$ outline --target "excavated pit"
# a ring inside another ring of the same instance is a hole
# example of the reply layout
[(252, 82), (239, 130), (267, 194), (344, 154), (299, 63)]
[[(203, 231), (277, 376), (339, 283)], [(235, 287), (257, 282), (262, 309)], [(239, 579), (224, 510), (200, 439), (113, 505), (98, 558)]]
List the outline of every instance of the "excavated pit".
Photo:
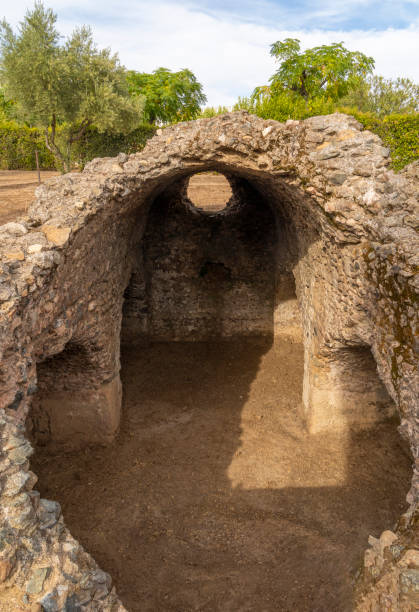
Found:
[[(0, 610), (35, 610), (219, 610), (416, 610), (418, 606), (417, 504), (419, 492), (416, 331), (417, 327), (417, 240), (414, 223), (419, 167), (416, 162), (395, 175), (381, 140), (350, 117), (339, 113), (280, 124), (240, 112), (160, 129), (140, 153), (94, 160), (78, 173), (70, 173), (39, 187), (27, 217), (0, 227), (0, 522)], [(192, 195), (193, 174), (223, 173), (229, 183), (218, 211), (205, 209)]]
[[(410, 452), (398, 433), (394, 405), (380, 379), (369, 346), (350, 346), (335, 350), (336, 403), (345, 406), (336, 431), (309, 431), (302, 404), (304, 364), (301, 320), (294, 277), (297, 254), (289, 224), (269, 202), (269, 190), (262, 194), (255, 184), (232, 174), (214, 207), (214, 183), (220, 191), (220, 175), (207, 175), (201, 192), (184, 178), (169, 185), (150, 204), (142, 238), (137, 242), (129, 282), (125, 290), (121, 338), (122, 415), (119, 435), (110, 446), (77, 448), (77, 432), (85, 443), (87, 431), (96, 423), (62, 416), (62, 399), (56, 399), (57, 383), (73, 370), (76, 375), (61, 388), (71, 392), (89, 376), (89, 360), (83, 347), (69, 343), (63, 352), (38, 365), (38, 392), (34, 399), (28, 427), (37, 448), (31, 467), (38, 474), (41, 496), (59, 501), (71, 532), (112, 578), (127, 610), (294, 611), (353, 610), (353, 585), (369, 533), (377, 536), (405, 510), (411, 472)], [(368, 408), (360, 412), (355, 401), (359, 397)], [(311, 227), (306, 240), (315, 239), (315, 230)], [(70, 442), (77, 450), (62, 452)]]

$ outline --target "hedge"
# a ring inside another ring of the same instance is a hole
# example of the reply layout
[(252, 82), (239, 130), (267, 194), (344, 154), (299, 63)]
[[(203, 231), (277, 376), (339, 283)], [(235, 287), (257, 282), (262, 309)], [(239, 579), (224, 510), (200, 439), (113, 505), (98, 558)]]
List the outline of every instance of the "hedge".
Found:
[(78, 166), (83, 167), (87, 162), (96, 157), (112, 157), (121, 152), (129, 154), (134, 153), (142, 149), (145, 145), (148, 139), (154, 135), (157, 128), (149, 124), (144, 124), (128, 134), (114, 134), (106, 132), (100, 134), (94, 127), (87, 131), (82, 140), (75, 143), (73, 153), (73, 163)]
[(302, 97), (297, 95), (293, 96), (285, 92), (269, 98), (264, 98), (260, 101), (249, 98), (240, 98), (235, 107), (237, 110), (244, 109), (264, 119), (273, 119), (284, 123), (287, 119), (302, 120), (313, 116), (330, 114), (334, 112), (336, 107), (334, 101), (319, 98), (307, 101)]
[(19, 125), (13, 122), (0, 123), (0, 166), (1, 170), (20, 169), (30, 170), (36, 168), (35, 153), (38, 149), (39, 161), (41, 168), (46, 169), (55, 169), (55, 162), (54, 158), (45, 145), (44, 137), (40, 130)]
[[(55, 159), (46, 147), (42, 131), (38, 129), (20, 125), (14, 122), (0, 123), (0, 170), (16, 169), (31, 170), (36, 169), (35, 150), (37, 150), (41, 169), (55, 169), (57, 165)], [(148, 138), (154, 135), (156, 128), (147, 124), (141, 126), (127, 135), (121, 134), (99, 133), (95, 128), (91, 128), (82, 140), (74, 144), (72, 159), (74, 166), (82, 168), (87, 162), (96, 157), (114, 156), (121, 152), (132, 153), (143, 148)], [(60, 130), (58, 129), (57, 138), (59, 140)]]

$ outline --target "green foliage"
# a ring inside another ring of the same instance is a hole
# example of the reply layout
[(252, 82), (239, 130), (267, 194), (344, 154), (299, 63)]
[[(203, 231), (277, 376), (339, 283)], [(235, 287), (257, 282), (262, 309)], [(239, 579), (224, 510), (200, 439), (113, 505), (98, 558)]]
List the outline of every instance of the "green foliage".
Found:
[(213, 117), (231, 112), (228, 107), (224, 106), (220, 106), (216, 107), (206, 107), (200, 111), (199, 116), (196, 118), (211, 118)]
[(250, 98), (239, 98), (234, 110), (244, 109), (265, 119), (273, 119), (283, 122), (289, 119), (304, 119), (312, 116), (329, 114), (338, 110), (355, 116), (366, 128), (378, 134), (390, 149), (393, 167), (397, 170), (419, 158), (419, 87), (407, 79), (386, 80), (382, 77), (367, 77), (374, 67), (374, 59), (358, 52), (350, 52), (340, 43), (318, 47), (301, 52), (299, 39), (287, 39), (283, 42), (279, 41), (271, 45), (271, 54), (281, 62), (278, 71), (270, 78), (271, 85), (256, 87)]
[(382, 140), (384, 144), (390, 149), (392, 161), (392, 165), (395, 170), (399, 170), (409, 163), (419, 159), (419, 114), (391, 114), (381, 118), (371, 113), (363, 113), (355, 109), (342, 108), (342, 112), (346, 112), (353, 115), (365, 128), (377, 134)]
[(129, 154), (139, 151), (144, 147), (148, 139), (152, 137), (156, 132), (156, 128), (148, 124), (144, 124), (127, 134), (111, 132), (100, 132), (94, 127), (90, 128), (75, 146), (74, 151), (73, 158), (75, 165), (82, 167), (89, 161), (96, 157), (104, 157), (115, 156), (121, 152)]
[[(56, 159), (46, 147), (43, 131), (36, 128), (31, 128), (12, 122), (5, 122), (0, 124), (0, 169), (21, 169), (32, 170), (36, 168), (35, 157), (35, 150), (38, 150), (40, 165), (41, 169), (52, 169), (57, 168)], [(142, 149), (148, 139), (154, 135), (156, 129), (147, 124), (141, 126), (127, 134), (111, 132), (100, 132), (95, 128), (88, 128), (81, 139), (76, 142), (72, 150), (72, 165), (81, 168), (89, 161), (95, 157), (112, 156), (116, 155), (120, 152), (133, 153)], [(58, 138), (59, 138), (61, 127), (57, 127)]]
[(271, 93), (273, 97), (282, 92), (293, 92), (306, 100), (322, 97), (336, 101), (344, 96), (358, 84), (359, 80), (371, 72), (374, 66), (374, 59), (359, 52), (352, 52), (343, 47), (343, 43), (334, 43), (312, 48), (302, 52), (299, 40), (287, 38), (284, 42), (278, 41), (271, 45), (271, 55), (280, 62), (279, 68), (271, 78)]
[(258, 96), (253, 96), (249, 98), (240, 98), (237, 104), (235, 105), (234, 110), (246, 110), (265, 119), (274, 119), (278, 121), (283, 122), (289, 119), (304, 119), (316, 115), (329, 114), (335, 111), (335, 105), (333, 101), (320, 98), (315, 98), (307, 100), (296, 94), (292, 94), (287, 92), (281, 92), (274, 96), (268, 95), (264, 95), (260, 92)]
[(195, 76), (190, 70), (186, 69), (177, 72), (173, 72), (166, 68), (161, 67), (150, 73), (143, 73), (132, 71), (128, 72), (127, 79), (130, 93), (135, 100), (139, 96), (145, 96), (145, 118), (152, 124), (166, 124), (195, 119), (201, 112), (201, 105), (206, 102), (206, 97), (203, 93), (201, 84), (197, 81)]
[(254, 105), (253, 102), (254, 102), (252, 98), (246, 97), (241, 97), (239, 96), (237, 101), (233, 108), (233, 111), (237, 111), (244, 110), (248, 111), (249, 113), (254, 112), (252, 113), (256, 114), (254, 110), (253, 109)]
[[(130, 131), (142, 121), (143, 100), (140, 96), (133, 100), (129, 95), (125, 72), (116, 55), (111, 55), (109, 49), (98, 50), (93, 41), (90, 29), (83, 27), (75, 30), (69, 39), (60, 45), (60, 36), (55, 26), (56, 16), (51, 9), (47, 9), (40, 3), (35, 3), (34, 9), (26, 13), (17, 33), (4, 21), (0, 24), (0, 78), (8, 98), (14, 100), (16, 117), (44, 130), (46, 146), (65, 170), (70, 168), (72, 145), (79, 140), (91, 125), (95, 125), (98, 131)], [(60, 131), (60, 140), (56, 140), (57, 128), (62, 123), (66, 127)]]
[(0, 167), (2, 170), (13, 169), (19, 169), (30, 170), (36, 168), (35, 155), (35, 150), (38, 150), (40, 166), (44, 169), (55, 169), (55, 158), (46, 147), (44, 137), (42, 133), (39, 129), (20, 125), (12, 121), (0, 123)]
[(11, 101), (7, 100), (5, 96), (3, 91), (0, 88), (0, 121), (4, 121), (9, 120), (12, 118), (13, 107), (13, 103)]
[(0, 73), (3, 86), (8, 97), (17, 101), (16, 110), (20, 118), (32, 124), (39, 119), (39, 123), (48, 125), (50, 108), (55, 110), (59, 93), (59, 85), (58, 55), (60, 50), (59, 43), (59, 34), (54, 25), (56, 18), (50, 9), (46, 10), (40, 4), (36, 4), (32, 13), (28, 12), (20, 26), (17, 36), (7, 22), (3, 20), (0, 26), (0, 48), (1, 58)]
[(344, 106), (355, 107), (360, 111), (365, 112), (371, 112), (381, 116), (397, 113), (404, 114), (419, 112), (419, 86), (407, 78), (387, 79), (381, 76), (375, 75), (367, 79), (361, 80), (355, 89), (340, 101)]

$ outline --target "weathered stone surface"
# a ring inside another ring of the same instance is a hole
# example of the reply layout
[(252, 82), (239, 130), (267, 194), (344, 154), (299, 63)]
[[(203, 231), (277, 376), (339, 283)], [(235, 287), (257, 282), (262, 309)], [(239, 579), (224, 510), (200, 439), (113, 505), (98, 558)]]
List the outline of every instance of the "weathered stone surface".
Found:
[(43, 232), (49, 241), (58, 246), (63, 246), (68, 239), (71, 232), (70, 228), (55, 227), (55, 226), (46, 224), (41, 228)]
[(54, 590), (53, 592), (49, 593), (43, 597), (40, 603), (41, 603), (42, 607), (45, 612), (59, 612), (60, 610), (59, 604), (56, 591)]
[(10, 222), (0, 226), (0, 233), (7, 233), (13, 236), (21, 236), (26, 235), (28, 231), (25, 225), (21, 224), (21, 223)]
[(40, 521), (41, 527), (45, 529), (53, 527), (58, 521), (61, 514), (61, 508), (59, 503), (57, 502), (45, 499), (39, 499), (39, 505), (37, 509), (37, 515)]
[[(400, 431), (409, 442), (415, 464), (408, 500), (411, 507), (394, 533), (398, 538), (387, 546), (388, 534), (368, 551), (359, 610), (412, 609), (416, 596), (414, 560), (401, 567), (405, 551), (414, 549), (414, 518), (419, 496), (419, 444), (417, 343), (418, 237), (414, 229), (417, 225), (419, 162), (396, 174), (389, 169), (388, 153), (377, 136), (366, 131), (351, 117), (338, 114), (282, 124), (238, 113), (162, 128), (141, 153), (91, 161), (82, 172), (54, 178), (40, 188), (24, 222), (0, 228), (0, 390), (2, 471), (0, 521), (7, 533), (4, 541), (8, 556), (23, 559), (10, 574), (12, 581), (26, 592), (34, 569), (52, 567), (50, 575), (33, 583), (40, 592), (27, 594), (32, 606), (51, 594), (51, 605), (55, 596), (58, 609), (124, 610), (107, 581), (102, 582), (95, 561), (72, 539), (57, 512), (44, 521), (45, 504), (25, 491), (31, 484), (25, 480), (31, 448), (28, 443), (14, 445), (12, 437), (24, 437), (20, 427), (34, 404), (27, 424), (39, 441), (51, 442), (51, 434), (62, 440), (61, 422), (80, 436), (77, 443), (86, 443), (82, 436), (87, 418), (90, 433), (96, 422), (99, 434), (95, 442), (108, 442), (117, 430), (119, 414), (119, 343), (125, 289), (131, 296), (131, 315), (146, 295), (154, 296), (148, 311), (159, 316), (159, 333), (168, 334), (163, 307), (164, 269), (151, 271), (162, 282), (147, 294), (141, 255), (144, 233), (164, 234), (163, 228), (151, 227), (148, 212), (159, 197), (184, 207), (177, 217), (166, 217), (168, 230), (184, 227), (186, 202), (179, 188), (171, 189), (199, 170), (218, 170), (237, 182), (237, 190), (257, 191), (256, 207), (270, 209), (276, 234), (274, 272), (275, 325), (288, 318), (285, 302), (294, 277), (304, 336), (305, 357), (304, 412), (310, 430), (369, 426), (397, 409), (401, 419)], [(191, 274), (185, 279), (186, 307), (196, 333), (214, 324), (216, 308), (209, 309), (206, 319), (199, 314), (197, 297), (206, 295), (204, 285)], [(230, 328), (248, 327), (254, 312), (257, 325), (266, 326), (266, 318), (256, 298), (252, 308), (236, 299), (236, 310), (223, 319)], [(203, 260), (200, 267), (222, 283), (230, 282), (224, 268), (230, 268), (233, 295), (239, 296), (240, 282), (237, 268), (211, 256)], [(173, 283), (176, 257), (167, 257), (161, 248), (157, 257)], [(184, 241), (204, 256), (202, 230)], [(250, 290), (251, 258), (243, 256), (243, 286)], [(174, 333), (185, 334), (181, 308), (169, 307), (179, 324)], [(226, 257), (228, 242), (224, 237), (215, 249), (217, 256)], [(148, 326), (146, 311), (134, 323), (137, 331)], [(239, 245), (260, 245), (263, 239), (251, 236)], [(46, 411), (35, 407), (46, 400), (54, 398)], [(174, 248), (177, 239), (165, 234)], [(114, 385), (108, 394), (102, 394), (107, 385)], [(254, 261), (262, 255), (258, 246)], [(262, 224), (266, 237), (271, 230)], [(63, 570), (71, 564), (70, 576)], [(9, 484), (9, 496), (2, 485)], [(23, 476), (14, 480), (21, 469)]]
[[(276, 270), (274, 252), (276, 242), (274, 217), (267, 204), (263, 203), (259, 193), (232, 177), (233, 199), (222, 213), (214, 214), (192, 206), (186, 195), (187, 179), (176, 183), (157, 198), (150, 211), (143, 240), (136, 253), (136, 261), (133, 274), (126, 292), (122, 338), (132, 342), (143, 337), (164, 340), (204, 340), (216, 337), (249, 336), (269, 336), (273, 334), (272, 321), (276, 289)], [(174, 295), (179, 295), (178, 300), (170, 299)]]
[[(46, 411), (48, 416), (47, 435), (61, 449), (73, 450), (93, 444), (106, 444), (112, 441), (118, 430), (120, 417), (121, 395), (122, 391), (119, 376), (116, 376), (112, 381), (101, 385), (98, 389), (82, 389), (71, 391), (57, 389), (53, 391), (45, 392), (45, 396), (40, 395), (35, 401), (31, 415), (32, 427), (38, 428)], [(45, 389), (49, 388), (46, 380), (42, 380), (40, 384)]]
[(24, 252), (20, 250), (15, 250), (17, 251), (7, 251), (4, 253), (4, 257), (8, 260), (9, 260), (9, 264), (10, 266), (10, 262), (19, 261), (23, 261), (25, 258)]
[(40, 568), (33, 570), (32, 574), (26, 587), (26, 592), (32, 595), (41, 593), (43, 588), (44, 581), (46, 580), (47, 576), (52, 569), (49, 567), (43, 567), (45, 568)]
[(43, 246), (42, 244), (38, 244), (34, 243), (36, 244), (30, 244), (32, 245), (28, 246), (28, 253), (32, 254), (41, 252), (43, 248)]
[(10, 573), (12, 568), (12, 564), (8, 561), (2, 560), (0, 560), (0, 583), (4, 582), (8, 577)]

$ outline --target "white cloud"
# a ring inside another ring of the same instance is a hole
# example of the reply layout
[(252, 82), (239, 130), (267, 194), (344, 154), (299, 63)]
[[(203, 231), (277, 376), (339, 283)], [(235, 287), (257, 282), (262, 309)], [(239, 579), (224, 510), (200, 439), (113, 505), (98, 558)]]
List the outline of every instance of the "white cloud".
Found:
[[(109, 46), (118, 53), (123, 64), (132, 69), (150, 71), (159, 66), (165, 66), (174, 70), (186, 67), (191, 69), (203, 84), (210, 105), (232, 105), (239, 95), (248, 95), (256, 85), (266, 83), (276, 66), (269, 54), (269, 47), (272, 42), (288, 37), (298, 37), (306, 47), (342, 40), (349, 49), (363, 51), (376, 59), (376, 72), (387, 77), (406, 76), (419, 82), (419, 21), (404, 29), (388, 29), (381, 31), (367, 31), (357, 30), (347, 31), (282, 29), (273, 26), (250, 22), (248, 13), (244, 22), (233, 18), (224, 13), (210, 14), (190, 5), (161, 0), (151, 3), (144, 0), (123, 0), (117, 4), (108, 0), (101, 3), (63, 0), (55, 0), (52, 4), (59, 17), (58, 28), (67, 35), (76, 26), (82, 23), (91, 24), (95, 41), (102, 47)], [(16, 0), (6, 16), (8, 21), (16, 23), (24, 14), (26, 3)], [(326, 2), (323, 10), (333, 12)], [(356, 5), (363, 3), (367, 4), (367, 0), (356, 0)]]

